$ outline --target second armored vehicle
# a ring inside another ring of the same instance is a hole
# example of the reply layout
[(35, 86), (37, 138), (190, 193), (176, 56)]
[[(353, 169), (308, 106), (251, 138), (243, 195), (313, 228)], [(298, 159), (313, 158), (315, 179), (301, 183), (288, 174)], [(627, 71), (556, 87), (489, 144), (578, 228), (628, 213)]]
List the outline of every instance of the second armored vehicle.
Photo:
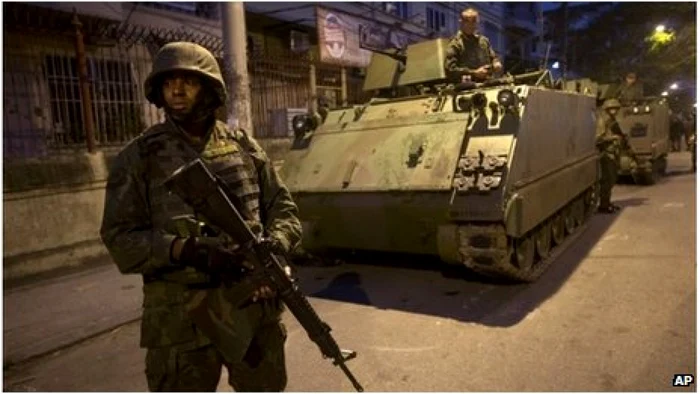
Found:
[(664, 175), (667, 167), (667, 156), (669, 147), (670, 120), (668, 103), (665, 99), (656, 97), (649, 97), (630, 103), (623, 103), (619, 113), (618, 122), (623, 132), (627, 137), (627, 143), (630, 149), (622, 149), (618, 175), (631, 176), (637, 184), (650, 185), (656, 183), (660, 177)]

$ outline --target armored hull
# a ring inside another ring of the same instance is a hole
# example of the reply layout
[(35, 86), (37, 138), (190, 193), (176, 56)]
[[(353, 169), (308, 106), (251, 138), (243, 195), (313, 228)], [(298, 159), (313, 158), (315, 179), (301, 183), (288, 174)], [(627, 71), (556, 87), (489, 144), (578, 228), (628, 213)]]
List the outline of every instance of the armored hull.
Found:
[(440, 256), (445, 262), (465, 265), (481, 273), (530, 282), (539, 277), (549, 263), (550, 252), (585, 222), (597, 204), (597, 152), (595, 146), (595, 99), (592, 95), (513, 84), (390, 100), (376, 99), (361, 107), (330, 111), (322, 124), (313, 131), (297, 137), (281, 169), (281, 174), (299, 206), (304, 229), (303, 246), (306, 250), (348, 249), (402, 252)]
[(621, 108), (619, 123), (622, 131), (627, 135), (630, 148), (621, 150), (619, 175), (632, 176), (636, 184), (650, 185), (656, 183), (666, 170), (670, 128), (669, 110), (667, 102), (658, 98), (648, 98), (639, 101), (633, 105), (626, 105)]

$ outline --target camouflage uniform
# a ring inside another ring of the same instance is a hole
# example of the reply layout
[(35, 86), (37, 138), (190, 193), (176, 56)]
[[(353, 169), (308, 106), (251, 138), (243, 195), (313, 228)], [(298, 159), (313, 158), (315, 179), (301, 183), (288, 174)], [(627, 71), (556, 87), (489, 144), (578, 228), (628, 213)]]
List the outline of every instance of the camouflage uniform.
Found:
[(616, 95), (619, 100), (624, 103), (628, 103), (639, 100), (643, 99), (644, 95), (643, 90), (643, 85), (637, 81), (631, 84), (622, 83)]
[(460, 30), (451, 39), (448, 44), (445, 59), (445, 70), (449, 79), (456, 81), (461, 81), (461, 75), (469, 75), (480, 67), (487, 65), (491, 65), (495, 62), (500, 60), (492, 48), (490, 42), (487, 37), (476, 33), (472, 35), (467, 35)]
[[(176, 196), (166, 191), (163, 181), (178, 168), (200, 156), (242, 201), (267, 235), (276, 240), (280, 248), (288, 251), (298, 243), (302, 232), (296, 206), (261, 147), (243, 131), (230, 129), (223, 123), (214, 119), (202, 145), (196, 145), (187, 138), (186, 132), (168, 115), (165, 122), (154, 126), (132, 141), (119, 153), (111, 167), (107, 185), (101, 237), (122, 274), (142, 274), (144, 296), (140, 346), (148, 349), (146, 360), (146, 374), (150, 391), (215, 391), (224, 364), (229, 370), (229, 382), (236, 391), (282, 391), (286, 386), (284, 347), (286, 332), (281, 322), (281, 304), (278, 299), (259, 301), (236, 309), (229, 301), (236, 288), (236, 283), (223, 282), (216, 274), (177, 264), (171, 260), (171, 245), (177, 236), (172, 224), (174, 216), (194, 214), (192, 209)], [(213, 56), (203, 48), (191, 43), (173, 43), (165, 46), (157, 56), (152, 74), (146, 82), (147, 97), (159, 107), (157, 75), (174, 70), (194, 70), (206, 79), (212, 79), (221, 104), (225, 102), (225, 90), (219, 69)], [(195, 315), (203, 306), (211, 317), (203, 320)], [(214, 326), (214, 331), (205, 329), (207, 324)]]
[(610, 99), (605, 102), (603, 106), (603, 112), (599, 118), (597, 123), (596, 138), (596, 144), (600, 153), (600, 168), (601, 172), (600, 183), (600, 211), (609, 211), (616, 209), (611, 203), (611, 195), (612, 189), (617, 180), (620, 155), (620, 137), (612, 131), (617, 122), (615, 118), (606, 111), (611, 108), (620, 108), (620, 103), (615, 99)]

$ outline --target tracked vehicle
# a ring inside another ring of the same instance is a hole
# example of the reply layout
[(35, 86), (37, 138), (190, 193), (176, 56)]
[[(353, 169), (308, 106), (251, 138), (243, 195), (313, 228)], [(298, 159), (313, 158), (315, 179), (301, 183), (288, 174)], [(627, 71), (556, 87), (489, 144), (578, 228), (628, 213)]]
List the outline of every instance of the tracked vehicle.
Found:
[[(364, 90), (386, 92), (389, 97), (374, 97), (364, 105), (299, 116), (294, 119), (295, 141), (280, 170), (299, 207), (303, 226), (303, 248), (311, 252), (339, 249), (367, 250), (437, 255), (446, 263), (461, 264), (483, 274), (522, 281), (535, 281), (551, 262), (550, 255), (589, 218), (597, 204), (597, 154), (595, 146), (595, 97), (589, 94), (552, 89), (551, 76), (545, 71), (501, 78), (481, 84), (467, 83), (451, 84), (446, 78), (443, 59), (448, 40), (440, 39), (409, 45), (403, 55), (373, 53), (364, 84)], [(395, 97), (396, 87), (410, 90), (407, 95)]]

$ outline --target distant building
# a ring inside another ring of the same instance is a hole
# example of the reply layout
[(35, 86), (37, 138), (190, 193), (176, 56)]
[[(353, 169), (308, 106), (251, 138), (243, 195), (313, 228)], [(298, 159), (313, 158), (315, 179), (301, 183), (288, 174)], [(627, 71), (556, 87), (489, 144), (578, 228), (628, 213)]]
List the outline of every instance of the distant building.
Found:
[(507, 51), (505, 55), (506, 60), (505, 69), (511, 72), (515, 72), (524, 71), (530, 69), (538, 68), (547, 54), (547, 44), (543, 39), (543, 34), (544, 24), (541, 4), (533, 2), (510, 2), (505, 4), (505, 16), (504, 21), (506, 29)]

